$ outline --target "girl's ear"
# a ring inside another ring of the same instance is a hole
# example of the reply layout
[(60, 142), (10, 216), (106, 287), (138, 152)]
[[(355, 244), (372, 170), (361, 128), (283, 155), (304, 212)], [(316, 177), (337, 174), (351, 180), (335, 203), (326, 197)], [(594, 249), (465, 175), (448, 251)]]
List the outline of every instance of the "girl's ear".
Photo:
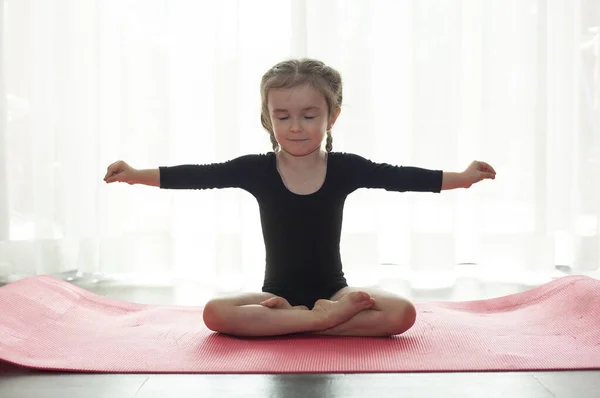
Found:
[(332, 128), (341, 112), (341, 108), (339, 107), (338, 106), (330, 117), (328, 130)]

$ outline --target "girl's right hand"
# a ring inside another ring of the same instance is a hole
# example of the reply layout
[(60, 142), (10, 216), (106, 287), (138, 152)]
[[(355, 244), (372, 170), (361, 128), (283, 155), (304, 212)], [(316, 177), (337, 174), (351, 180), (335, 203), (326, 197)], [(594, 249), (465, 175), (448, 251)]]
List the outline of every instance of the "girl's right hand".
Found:
[(138, 170), (132, 167), (125, 162), (121, 160), (111, 164), (107, 169), (107, 173), (103, 180), (107, 183), (119, 182), (123, 182), (127, 183), (131, 185), (135, 183), (137, 178)]

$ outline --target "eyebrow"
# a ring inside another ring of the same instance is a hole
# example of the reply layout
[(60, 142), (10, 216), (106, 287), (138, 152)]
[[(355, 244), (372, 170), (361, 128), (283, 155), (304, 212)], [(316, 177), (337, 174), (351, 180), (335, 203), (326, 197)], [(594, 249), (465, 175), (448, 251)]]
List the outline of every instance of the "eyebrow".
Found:
[[(321, 108), (314, 106), (310, 106), (302, 109), (302, 111), (314, 110), (318, 110)], [(285, 109), (277, 108), (273, 110), (273, 113), (280, 112), (286, 112), (289, 110)]]

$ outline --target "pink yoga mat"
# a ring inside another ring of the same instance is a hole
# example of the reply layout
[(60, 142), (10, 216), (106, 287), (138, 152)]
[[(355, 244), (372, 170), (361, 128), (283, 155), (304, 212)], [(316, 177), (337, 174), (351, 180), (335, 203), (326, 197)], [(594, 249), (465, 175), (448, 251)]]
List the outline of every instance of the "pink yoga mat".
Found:
[(423, 303), (417, 304), (418, 316), (416, 325), (402, 336), (387, 338), (367, 338), (304, 336), (250, 339), (228, 337), (210, 332), (202, 323), (201, 308), (143, 305), (117, 301), (96, 295), (67, 282), (45, 276), (38, 276), (18, 281), (0, 288), (0, 360), (30, 368), (58, 371), (172, 373), (318, 373), (353, 372), (476, 371), (600, 369), (600, 281), (585, 276), (568, 276), (518, 294), (484, 301)]

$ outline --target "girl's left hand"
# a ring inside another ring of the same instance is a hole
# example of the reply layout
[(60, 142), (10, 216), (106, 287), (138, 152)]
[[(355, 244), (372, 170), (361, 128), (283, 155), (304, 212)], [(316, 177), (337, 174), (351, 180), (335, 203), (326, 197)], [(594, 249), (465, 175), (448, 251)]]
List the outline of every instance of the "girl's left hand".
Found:
[(481, 181), (485, 179), (495, 179), (496, 173), (492, 166), (484, 162), (480, 161), (473, 161), (463, 173), (462, 172), (465, 184), (465, 188), (469, 188), (471, 185)]

